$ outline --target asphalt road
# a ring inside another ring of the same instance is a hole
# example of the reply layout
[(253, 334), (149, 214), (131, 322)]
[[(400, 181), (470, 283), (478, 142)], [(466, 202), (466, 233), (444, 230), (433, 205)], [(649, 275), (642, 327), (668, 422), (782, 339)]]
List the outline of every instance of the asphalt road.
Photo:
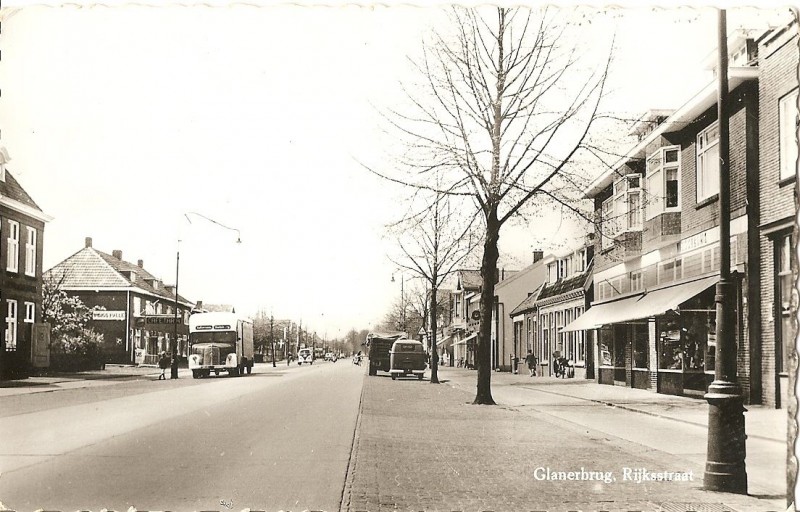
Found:
[(128, 510), (241, 510), (246, 508), (266, 510), (335, 510), (339, 508), (353, 439), (365, 369), (344, 361), (289, 368), (258, 365), (254, 374), (238, 378), (180, 379), (176, 381), (139, 381), (11, 399), (0, 422), (0, 503), (15, 510)]

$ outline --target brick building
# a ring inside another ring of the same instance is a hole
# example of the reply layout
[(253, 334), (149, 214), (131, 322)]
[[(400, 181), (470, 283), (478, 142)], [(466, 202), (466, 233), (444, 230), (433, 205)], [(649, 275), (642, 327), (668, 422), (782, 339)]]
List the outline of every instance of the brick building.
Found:
[[(661, 393), (703, 396), (714, 375), (715, 319), (714, 287), (719, 278), (719, 229), (718, 214), (719, 166), (716, 79), (711, 82), (680, 108), (672, 112), (652, 112), (633, 128), (640, 140), (612, 169), (596, 180), (585, 191), (586, 198), (594, 199), (598, 234), (595, 247), (594, 300), (590, 309), (567, 329), (590, 328), (594, 338), (598, 382), (647, 389)], [(729, 41), (731, 228), (731, 266), (736, 289), (736, 330), (739, 380), (747, 402), (760, 402), (761, 346), (758, 210), (759, 200), (759, 86), (758, 45), (748, 34), (738, 34)]]
[(92, 248), (92, 238), (86, 237), (85, 247), (47, 271), (44, 277), (60, 281), (60, 288), (72, 296), (79, 297), (87, 307), (103, 306), (104, 310), (94, 312), (87, 326), (104, 335), (104, 352), (107, 362), (118, 363), (155, 364), (160, 351), (171, 352), (172, 342), (177, 332), (178, 351), (182, 358), (186, 356), (188, 336), (188, 318), (194, 305), (182, 296), (177, 296), (177, 316), (175, 311), (176, 291), (174, 285), (167, 285), (146, 270), (141, 259), (135, 264), (124, 261), (121, 250), (115, 250), (110, 254)]
[(796, 315), (797, 305), (792, 293), (797, 269), (796, 258), (792, 256), (798, 240), (795, 219), (797, 204), (797, 162), (798, 42), (797, 22), (793, 20), (789, 25), (768, 32), (758, 39), (759, 69), (759, 138), (760, 142), (759, 163), (760, 167), (759, 222), (761, 308), (760, 323), (762, 344), (760, 367), (761, 377), (760, 397), (765, 406), (786, 407), (789, 371), (796, 371), (796, 358), (791, 357), (795, 350), (796, 332), (792, 320)]
[[(3, 334), (0, 338), (0, 379), (23, 378), (29, 376), (33, 367), (40, 364), (40, 352), (34, 345), (34, 325), (42, 323), (42, 254), (44, 226), (52, 218), (44, 213), (6, 168), (9, 158), (5, 148), (0, 147), (0, 309), (5, 320), (1, 325)], [(45, 346), (40, 348), (45, 351), (43, 365), (47, 360)]]

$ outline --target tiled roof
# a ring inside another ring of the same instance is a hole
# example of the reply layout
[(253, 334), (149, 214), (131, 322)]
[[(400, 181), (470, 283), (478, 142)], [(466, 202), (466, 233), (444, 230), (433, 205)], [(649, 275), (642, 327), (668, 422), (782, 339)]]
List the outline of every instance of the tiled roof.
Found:
[(54, 276), (59, 279), (63, 279), (61, 283), (61, 288), (65, 289), (87, 287), (104, 288), (129, 286), (132, 284), (114, 268), (95, 250), (89, 247), (81, 250), (47, 271), (45, 276)]
[[(63, 281), (60, 287), (66, 290), (77, 288), (94, 288), (102, 290), (104, 288), (136, 287), (149, 294), (175, 301), (175, 294), (165, 287), (154, 288), (147, 280), (157, 280), (154, 276), (143, 268), (88, 246), (81, 250), (47, 271), (45, 275), (51, 275), (59, 278), (63, 275)], [(178, 300), (183, 303), (192, 303), (185, 298), (179, 295)], [(131, 281), (129, 272), (136, 272), (135, 281)]]
[(583, 289), (587, 279), (590, 273), (584, 272), (567, 279), (559, 280), (552, 284), (546, 285), (539, 295), (539, 300), (560, 295), (575, 290)]
[(481, 288), (483, 283), (481, 274), (481, 270), (459, 270), (459, 279), (461, 283), (462, 288), (468, 290), (477, 290)]
[(542, 284), (532, 293), (527, 297), (516, 307), (512, 310), (509, 316), (514, 316), (534, 309), (535, 302), (539, 299), (539, 295), (543, 288), (545, 284)]
[(0, 195), (4, 196), (22, 203), (35, 209), (41, 211), (41, 209), (26, 192), (8, 170), (6, 170), (4, 182), (0, 182)]
[(203, 309), (209, 312), (225, 312), (234, 313), (235, 311), (233, 305), (225, 304), (204, 304)]

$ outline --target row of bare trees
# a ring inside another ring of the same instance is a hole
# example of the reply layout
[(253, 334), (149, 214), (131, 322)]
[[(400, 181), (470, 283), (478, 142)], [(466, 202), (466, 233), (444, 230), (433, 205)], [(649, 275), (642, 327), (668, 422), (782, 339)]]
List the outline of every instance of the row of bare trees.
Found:
[[(519, 216), (542, 216), (547, 210), (565, 209), (589, 221), (591, 212), (580, 207), (579, 191), (590, 182), (587, 166), (604, 167), (606, 155), (594, 138), (605, 116), (600, 110), (610, 66), (613, 41), (606, 52), (584, 52), (580, 29), (585, 20), (555, 8), (453, 7), (450, 13), (451, 24), (423, 44), (421, 57), (414, 62), (420, 81), (405, 88), (407, 107), (387, 109), (384, 119), (403, 149), (390, 169), (372, 165), (365, 165), (372, 172), (408, 191), (408, 207), (401, 220), (391, 226), (400, 248), (394, 262), (427, 283), (429, 330), (436, 336), (438, 297), (443, 281), (472, 259), (480, 259), (482, 286), (480, 303), (481, 320), (476, 352), (477, 382), (474, 404), (494, 404), (491, 391), (490, 334), (501, 229)], [(434, 349), (431, 382), (438, 382)]]

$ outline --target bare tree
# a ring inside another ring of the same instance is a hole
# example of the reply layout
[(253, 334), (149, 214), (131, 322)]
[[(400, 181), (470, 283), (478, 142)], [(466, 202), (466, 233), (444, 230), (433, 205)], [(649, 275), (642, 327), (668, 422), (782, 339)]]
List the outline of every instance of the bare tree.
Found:
[(497, 272), (498, 244), (501, 227), (520, 213), (522, 206), (533, 204), (541, 208), (558, 203), (570, 208), (571, 200), (563, 193), (581, 173), (581, 159), (592, 156), (589, 135), (601, 117), (599, 110), (611, 59), (612, 42), (595, 65), (585, 65), (583, 57), (595, 59), (597, 49), (581, 48), (581, 35), (571, 20), (571, 12), (547, 7), (536, 9), (491, 7), (469, 8), (452, 8), (453, 35), (436, 34), (433, 41), (425, 46), (417, 67), (424, 83), (412, 92), (407, 90), (410, 114), (392, 108), (386, 118), (405, 140), (406, 151), (402, 157), (401, 175), (372, 171), (392, 182), (453, 197), (469, 197), (484, 221), (482, 264), (481, 320), (477, 348), (477, 391), (474, 404), (495, 404), (491, 392), (490, 323)]
[[(424, 191), (415, 197), (423, 204), (418, 213), (409, 215), (391, 227), (398, 233), (398, 244), (403, 257), (394, 263), (409, 271), (425, 281), (425, 289), (416, 295), (423, 328), (431, 333), (430, 345), (431, 351), (431, 383), (438, 383), (438, 354), (436, 350), (439, 312), (440, 307), (438, 292), (444, 281), (455, 271), (457, 266), (479, 245), (480, 239), (476, 230), (476, 215), (465, 218), (461, 206), (462, 200), (439, 191), (430, 192)], [(441, 177), (437, 177), (437, 189), (442, 183)]]

